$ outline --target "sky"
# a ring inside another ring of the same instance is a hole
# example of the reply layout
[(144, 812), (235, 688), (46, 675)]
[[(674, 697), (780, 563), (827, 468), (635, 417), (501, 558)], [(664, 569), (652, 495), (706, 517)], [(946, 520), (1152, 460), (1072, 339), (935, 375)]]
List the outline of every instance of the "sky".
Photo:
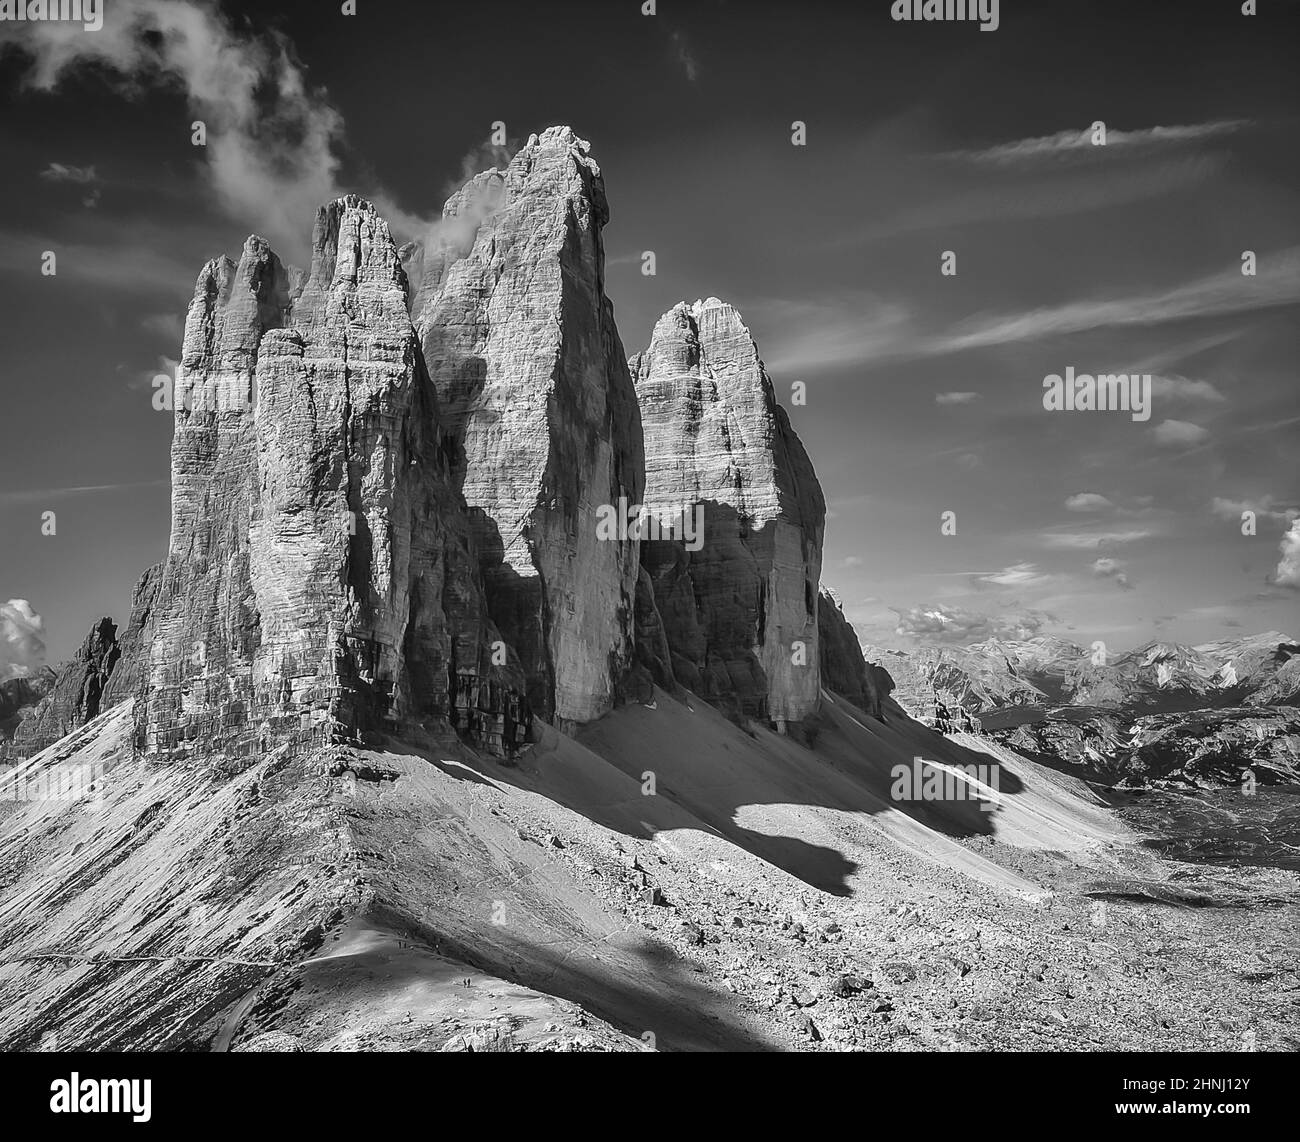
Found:
[[(1127, 648), (1155, 639), (1193, 643), (1272, 629), (1300, 635), (1300, 410), (1296, 402), (1300, 289), (1300, 76), (1294, 65), (1300, 4), (1267, 0), (1249, 17), (1235, 3), (1001, 2), (996, 32), (969, 22), (895, 22), (889, 2), (661, 1), (645, 16), (641, 0), (476, 5), (360, 0), (353, 16), (327, 0), (265, 4), (105, 0), (103, 28), (0, 22), (0, 435), (0, 645), (63, 660), (101, 614), (125, 621), (133, 582), (167, 550), (171, 415), (152, 409), (152, 378), (175, 367), (186, 308), (201, 264), (259, 232), (290, 262), (304, 258), (316, 205), (347, 191), (373, 198), (402, 239), (424, 234), (463, 177), (504, 160), (530, 134), (562, 122), (590, 141), (610, 198), (607, 287), (628, 355), (644, 347), (657, 317), (678, 301), (717, 296), (739, 307), (817, 469), (829, 506), (822, 581), (837, 590), (863, 641), (889, 647), (1047, 634)], [(1151, 412), (1045, 410), (1043, 378), (1067, 372), (1151, 374)], [(1255, 512), (1256, 535), (1242, 534), (1242, 511)], [(206, 123), (206, 146), (193, 145), (194, 121)], [(655, 276), (642, 274), (643, 252), (655, 251)], [(56, 253), (56, 274), (41, 274), (44, 252)]]

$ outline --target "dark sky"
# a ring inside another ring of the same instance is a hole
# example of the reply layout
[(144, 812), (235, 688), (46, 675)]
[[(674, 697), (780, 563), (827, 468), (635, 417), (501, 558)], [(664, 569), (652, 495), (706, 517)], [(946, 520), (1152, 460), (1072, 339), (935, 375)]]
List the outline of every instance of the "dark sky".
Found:
[[(513, 143), (560, 122), (591, 141), (611, 198), (608, 285), (627, 352), (643, 348), (656, 318), (677, 301), (718, 295), (741, 308), (786, 404), (794, 381), (807, 383), (807, 406), (790, 408), (831, 503), (824, 574), (868, 642), (1043, 632), (1126, 647), (1157, 637), (1193, 642), (1271, 628), (1296, 632), (1300, 557), (1297, 468), (1297, 305), (1300, 301), (1298, 4), (1260, 0), (1261, 16), (1242, 16), (1239, 3), (1002, 2), (997, 32), (966, 24), (892, 22), (889, 2), (662, 2), (649, 18), (638, 1), (453, 4), (361, 0), (350, 18), (336, 1), (207, 5), (194, 0), (107, 0), (103, 30), (0, 23), (0, 367), (5, 393), (0, 454), (0, 599), (25, 599), (42, 615), (51, 661), (67, 655), (101, 613), (124, 619), (134, 578), (166, 551), (170, 416), (152, 410), (150, 380), (178, 357), (183, 316), (201, 263), (258, 231), (299, 261), (319, 202), (348, 190), (374, 197), (400, 237), (417, 236), (464, 173), (492, 164), (489, 130), (502, 120)], [(1044, 412), (1041, 380), (1070, 366), (1083, 373), (1143, 371), (1154, 376), (1153, 414)], [(193, 119), (210, 124), (209, 147), (190, 145)], [(1242, 250), (1258, 253), (1257, 277), (1240, 274)], [(1258, 512), (1258, 536), (1240, 534), (1244, 509)], [(43, 250), (58, 254), (57, 277), (39, 274)], [(807, 123), (807, 147), (790, 144), (792, 121)], [(957, 276), (940, 276), (943, 251), (957, 253)], [(1092, 146), (1085, 132), (1100, 119), (1108, 145)], [(640, 274), (643, 250), (656, 252), (657, 276)], [(940, 534), (941, 512), (956, 512), (957, 535)], [(42, 512), (57, 512), (57, 535), (41, 535)]]

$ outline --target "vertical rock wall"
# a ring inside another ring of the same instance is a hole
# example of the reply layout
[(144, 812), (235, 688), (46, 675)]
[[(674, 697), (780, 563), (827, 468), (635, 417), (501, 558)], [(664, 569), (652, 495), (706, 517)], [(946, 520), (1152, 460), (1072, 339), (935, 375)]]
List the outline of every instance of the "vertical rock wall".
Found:
[(657, 324), (649, 347), (631, 361), (645, 436), (647, 510), (664, 524), (700, 508), (703, 526), (698, 551), (682, 536), (643, 541), (642, 561), (650, 575), (678, 681), (711, 700), (780, 725), (804, 720), (815, 711), (819, 696), (817, 601), (825, 511), (824, 499), (812, 465), (777, 400), (750, 333), (733, 307), (712, 298), (672, 308)]
[(585, 722), (609, 710), (634, 659), (633, 630), (639, 553), (635, 539), (600, 539), (597, 526), (601, 506), (639, 502), (644, 458), (636, 397), (604, 285), (603, 227), (609, 218), (603, 181), (587, 145), (566, 128), (554, 128), (531, 138), (503, 171), (478, 176), (446, 204), (442, 247), (406, 251), (415, 284), (413, 316), (441, 405), (457, 476), (485, 552), (500, 552), (501, 563), (486, 572), (491, 613), (524, 662), (535, 707), (562, 722)]

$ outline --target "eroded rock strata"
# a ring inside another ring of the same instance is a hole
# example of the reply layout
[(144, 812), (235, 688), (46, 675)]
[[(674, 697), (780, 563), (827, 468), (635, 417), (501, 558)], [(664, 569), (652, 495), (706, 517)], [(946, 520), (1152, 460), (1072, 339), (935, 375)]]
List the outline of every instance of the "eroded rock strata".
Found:
[(386, 224), (367, 201), (350, 196), (322, 208), (316, 220), (310, 271), (287, 270), (259, 238), (249, 238), (238, 264), (220, 258), (203, 268), (188, 314), (173, 447), (172, 535), (154, 609), (141, 737), (145, 748), (166, 753), (219, 748), (237, 753), (263, 751), (271, 740), (322, 741), (448, 722), (490, 750), (513, 751), (526, 735), (529, 719), (522, 672), (488, 616), (463, 512), (451, 484), (433, 391), (408, 314), (407, 280)]
[[(658, 537), (643, 541), (642, 562), (650, 575), (676, 678), (685, 686), (741, 715), (765, 718), (778, 726), (807, 719), (818, 707), (820, 666), (817, 601), (826, 503), (810, 461), (776, 396), (749, 331), (734, 308), (712, 297), (706, 301), (675, 306), (658, 321), (648, 348), (631, 360), (645, 438), (646, 466), (645, 507), (661, 529)], [(699, 536), (682, 534), (698, 522)], [(675, 524), (682, 530), (665, 535), (663, 528)]]
[(893, 680), (883, 667), (866, 661), (856, 634), (844, 613), (841, 602), (834, 592), (823, 586), (820, 591), (818, 606), (819, 645), (822, 685), (848, 699), (865, 712), (877, 718), (883, 718), (883, 704), (894, 688)]
[(638, 542), (628, 536), (602, 537), (597, 528), (601, 506), (640, 502), (644, 466), (638, 404), (604, 284), (603, 227), (610, 218), (603, 180), (587, 144), (563, 127), (532, 136), (504, 170), (479, 175), (446, 203), (439, 245), (410, 247), (403, 252), (415, 285), (412, 314), (437, 392), (457, 480), (474, 520), (481, 551), (495, 560), (484, 569), (491, 614), (522, 659), (534, 708), (564, 723), (587, 722), (611, 708), (634, 661), (634, 611), (638, 576)]
[(105, 617), (95, 623), (74, 655), (60, 666), (44, 694), (36, 704), (20, 711), (5, 753), (15, 757), (29, 756), (57, 741), (95, 717), (112, 702), (105, 702), (105, 695), (122, 654), (113, 620)]
[(565, 729), (600, 717), (621, 700), (684, 686), (735, 715), (797, 725), (817, 710), (824, 658), (865, 709), (879, 712), (878, 689), (861, 663), (821, 652), (817, 596), (825, 505), (815, 474), (735, 309), (715, 299), (673, 308), (629, 368), (604, 288), (603, 228), (610, 217), (602, 177), (587, 144), (562, 127), (532, 137), (505, 169), (478, 175), (448, 201), (438, 235), (399, 251), (372, 204), (350, 195), (317, 212), (308, 270), (285, 266), (261, 238), (249, 237), (237, 261), (219, 257), (202, 268), (189, 309), (175, 395), (171, 534), (167, 558), (138, 584), (130, 623), (95, 696), (111, 703), (136, 694), (136, 744), (162, 756), (259, 754), (275, 747), (454, 729), (480, 748), (510, 755), (530, 738), (534, 713)]

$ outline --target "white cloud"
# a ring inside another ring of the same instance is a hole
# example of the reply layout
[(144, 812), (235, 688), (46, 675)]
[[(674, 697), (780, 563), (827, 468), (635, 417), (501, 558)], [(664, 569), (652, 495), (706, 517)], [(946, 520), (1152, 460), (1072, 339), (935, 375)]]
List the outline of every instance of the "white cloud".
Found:
[(979, 399), (980, 394), (976, 392), (942, 392), (935, 395), (936, 404), (942, 406), (967, 404)]
[(1277, 566), (1273, 580), (1276, 585), (1292, 588), (1300, 589), (1300, 519), (1296, 519), (1283, 537), (1280, 546), (1280, 560)]
[(1210, 433), (1203, 427), (1186, 421), (1167, 419), (1156, 426), (1152, 432), (1157, 444), (1163, 447), (1184, 448), (1195, 446), (1209, 439)]
[(1131, 584), (1126, 573), (1126, 564), (1119, 560), (1108, 557), (1100, 557), (1093, 562), (1091, 566), (1092, 573), (1096, 576), (1104, 578), (1113, 578), (1119, 587), (1123, 589), (1131, 589)]
[(1112, 501), (1102, 495), (1094, 493), (1079, 493), (1069, 497), (1064, 504), (1068, 510), (1079, 512), (1093, 512), (1111, 509), (1115, 506)]
[(97, 181), (96, 169), (93, 165), (86, 167), (81, 167), (55, 162), (51, 162), (40, 174), (41, 178), (51, 181), (60, 182), (70, 182), (80, 184), (90, 184)]
[(1037, 634), (1045, 623), (1058, 621), (1053, 616), (1039, 611), (1023, 611), (1014, 615), (994, 616), (969, 611), (963, 608), (929, 604), (913, 607), (905, 611), (894, 610), (898, 620), (895, 634), (928, 642), (965, 643), (992, 638), (1025, 639)]
[(1271, 494), (1265, 494), (1262, 498), (1235, 500), (1217, 496), (1211, 501), (1210, 510), (1219, 518), (1240, 521), (1243, 512), (1250, 511), (1258, 517), (1277, 523), (1288, 524), (1300, 514), (1300, 509), (1280, 503), (1273, 498)]
[(1193, 380), (1179, 376), (1155, 375), (1152, 380), (1152, 390), (1153, 396), (1162, 400), (1172, 400), (1190, 402), (1220, 403), (1226, 401), (1226, 397), (1210, 382), (1202, 380)]
[[(24, 82), (41, 91), (55, 90), (71, 71), (87, 65), (105, 67), (128, 98), (148, 85), (180, 84), (193, 118), (207, 124), (207, 146), (193, 149), (208, 162), (210, 185), (223, 209), (243, 224), (257, 229), (286, 251), (305, 251), (304, 233), (318, 206), (338, 196), (336, 144), (342, 139), (343, 120), (322, 89), (311, 88), (287, 38), (275, 31), (256, 39), (233, 27), (215, 6), (195, 0), (115, 0), (101, 29), (91, 35), (71, 21), (0, 22), (0, 48), (14, 46), (33, 60)], [(51, 163), (51, 169), (69, 172), (78, 169)]]
[(1005, 568), (999, 571), (981, 575), (978, 581), (1000, 586), (1015, 587), (1025, 587), (1039, 585), (1050, 581), (1051, 576), (1041, 572), (1035, 563), (1023, 562)]
[(0, 607), (0, 682), (16, 677), (26, 676), (45, 662), (45, 646), (42, 638), (44, 622), (25, 599), (11, 599)]

